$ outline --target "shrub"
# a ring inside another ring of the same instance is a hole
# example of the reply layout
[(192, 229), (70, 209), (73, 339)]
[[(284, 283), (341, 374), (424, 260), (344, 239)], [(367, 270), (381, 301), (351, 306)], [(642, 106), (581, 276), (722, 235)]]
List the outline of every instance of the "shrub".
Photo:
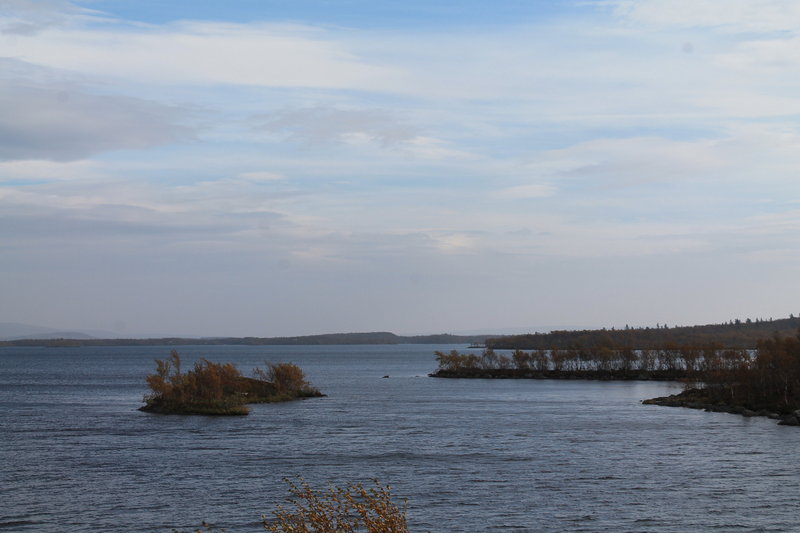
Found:
[[(325, 492), (319, 492), (310, 487), (304, 480), (300, 479), (298, 483), (285, 479), (289, 486), (290, 496), (287, 501), (295, 507), (289, 510), (280, 505), (272, 514), (273, 518), (262, 516), (264, 530), (275, 533), (409, 533), (406, 518), (406, 501), (401, 507), (394, 503), (390, 487), (375, 481), (373, 488), (366, 488), (360, 483), (349, 484), (343, 487), (331, 487)], [(219, 529), (203, 521), (201, 528), (194, 529), (194, 533), (224, 533), (226, 529)], [(179, 530), (173, 528), (173, 533), (184, 533)]]
[(301, 479), (297, 484), (287, 479), (291, 496), (288, 501), (295, 507), (291, 510), (280, 506), (273, 513), (274, 519), (264, 518), (265, 530), (275, 533), (409, 533), (406, 518), (406, 502), (400, 507), (393, 502), (391, 488), (375, 481), (375, 487), (367, 488), (360, 483), (350, 484), (343, 487), (331, 487), (325, 492), (318, 492)]
[(292, 392), (298, 392), (309, 388), (309, 384), (306, 380), (303, 372), (298, 366), (291, 363), (281, 363), (279, 364), (267, 363), (267, 370), (265, 371), (259, 368), (254, 369), (254, 375), (259, 379), (272, 384), (276, 388), (279, 393)]

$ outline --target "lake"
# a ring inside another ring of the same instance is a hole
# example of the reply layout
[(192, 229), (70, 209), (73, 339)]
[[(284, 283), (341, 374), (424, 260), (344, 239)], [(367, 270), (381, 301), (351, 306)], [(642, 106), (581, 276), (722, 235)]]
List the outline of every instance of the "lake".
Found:
[(374, 346), (178, 346), (186, 368), (199, 357), (236, 364), (244, 374), (266, 362), (295, 362), (327, 397), (280, 404), (254, 405), (248, 417), (162, 416), (137, 411), (146, 390), (144, 377), (155, 370), (154, 359), (170, 355), (167, 347), (0, 348), (0, 532), (169, 532), (174, 528), (189, 531), (205, 520), (235, 533), (261, 530), (261, 514), (268, 514), (288, 496), (284, 479), (301, 476), (316, 487), (375, 479), (391, 485), (398, 499), (407, 498), (409, 523), (413, 532), (477, 532), (481, 531), (582, 532), (791, 531), (800, 528), (797, 507), (800, 490), (800, 471), (796, 458), (800, 443), (800, 428), (779, 426), (772, 420), (640, 404), (640, 400), (679, 391), (675, 383), (518, 380), (451, 380), (426, 377), (436, 367), (433, 351), (464, 347), (433, 345)]

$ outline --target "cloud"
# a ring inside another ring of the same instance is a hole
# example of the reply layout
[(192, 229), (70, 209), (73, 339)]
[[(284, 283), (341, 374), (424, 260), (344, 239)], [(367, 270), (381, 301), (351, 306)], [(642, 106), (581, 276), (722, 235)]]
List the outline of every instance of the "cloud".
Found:
[[(112, 29), (98, 23), (45, 30), (33, 38), (18, 37), (3, 48), (6, 56), (24, 58), (29, 63), (79, 74), (108, 84), (144, 86), (157, 95), (158, 89), (200, 86), (219, 91), (211, 103), (232, 107), (234, 98), (223, 91), (263, 88), (296, 90), (278, 95), (277, 111), (266, 125), (301, 142), (393, 143), (419, 136), (424, 116), (435, 126), (456, 130), (460, 135), (467, 120), (482, 131), (503, 130), (510, 123), (551, 127), (566, 123), (608, 126), (652, 125), (687, 117), (710, 124), (728, 112), (750, 117), (779, 110), (769, 102), (782, 91), (781, 105), (796, 102), (793, 76), (760, 81), (751, 75), (750, 64), (766, 52), (721, 45), (705, 35), (692, 55), (680, 51), (687, 38), (678, 31), (648, 32), (638, 4), (605, 3), (633, 27), (625, 32), (613, 21), (603, 20), (600, 26), (572, 21), (543, 26), (522, 23), (512, 27), (438, 31), (386, 32), (284, 24), (185, 22), (149, 27), (117, 24)], [(381, 95), (381, 109), (364, 109), (364, 94)], [(438, 124), (433, 119), (442, 114), (452, 123)], [(791, 57), (792, 49), (780, 52), (781, 61)], [(719, 3), (697, 0), (719, 10)], [(661, 3), (644, 1), (654, 10)], [(425, 135), (446, 140), (443, 134)], [(341, 120), (341, 128), (330, 124)]]
[(0, 137), (0, 160), (43, 159), (58, 161), (76, 160), (109, 150), (146, 148), (174, 142), (190, 137), (192, 130), (177, 123), (186, 115), (181, 109), (129, 96), (92, 94), (72, 84), (42, 83), (17, 77), (9, 79), (0, 78)]
[(679, 140), (661, 137), (601, 138), (580, 142), (568, 147), (538, 152), (524, 168), (536, 176), (562, 187), (587, 187), (593, 190), (631, 188), (657, 184), (675, 185), (683, 183), (697, 186), (724, 183), (741, 187), (760, 181), (764, 185), (768, 183), (789, 185), (795, 180), (794, 171), (800, 163), (800, 132), (796, 128), (779, 124), (741, 124), (733, 123), (722, 134), (690, 140)]
[(248, 172), (239, 173), (239, 177), (245, 180), (253, 182), (265, 182), (278, 181), (286, 179), (284, 175), (280, 173), (267, 171), (252, 171)]
[(96, 27), (53, 29), (44, 30), (35, 37), (19, 36), (3, 48), (7, 57), (24, 57), (29, 63), (93, 75), (145, 83), (168, 84), (214, 84), (283, 87), (369, 88), (386, 85), (399, 75), (391, 67), (372, 65), (322, 30), (300, 25), (186, 22), (154, 28), (133, 26), (104, 30)]
[(164, 252), (177, 253), (210, 249), (243, 251), (257, 249), (267, 242), (291, 244), (291, 239), (286, 236), (294, 225), (281, 213), (268, 209), (264, 194), (259, 195), (254, 187), (220, 184), (210, 190), (201, 186), (190, 188), (165, 188), (152, 184), (101, 177), (96, 179), (77, 179), (59, 182), (0, 187), (3, 208), (0, 213), (0, 239), (10, 246), (43, 249), (69, 248), (94, 249), (101, 247), (119, 253), (129, 249), (151, 254)]
[(15, 160), (11, 161), (0, 161), (0, 187), (10, 183), (43, 182), (67, 180), (81, 180), (98, 178), (104, 175), (102, 167), (99, 163), (89, 160), (82, 160), (66, 162), (61, 162), (42, 160)]
[(680, 141), (655, 137), (635, 137), (619, 139), (598, 139), (582, 142), (566, 148), (544, 152), (538, 155), (535, 162), (529, 164), (527, 168), (553, 178), (578, 181), (593, 187), (625, 187), (653, 183), (702, 178), (729, 165), (714, 147), (717, 141), (708, 140), (690, 141)]
[(462, 160), (475, 158), (475, 154), (457, 148), (451, 143), (442, 139), (433, 138), (428, 136), (416, 136), (406, 142), (403, 146), (404, 151), (411, 155), (423, 158), (434, 159), (460, 159)]
[(358, 144), (362, 142), (375, 142), (385, 147), (399, 144), (415, 137), (415, 129), (396, 120), (388, 113), (380, 110), (360, 109), (344, 109), (318, 106), (312, 108), (288, 109), (267, 115), (258, 116), (253, 119), (259, 128), (286, 135), (292, 140), (304, 143), (317, 144), (334, 142)]
[(437, 232), (430, 234), (437, 250), (444, 253), (451, 254), (469, 252), (474, 252), (478, 250), (479, 241), (472, 235), (464, 233), (446, 232)]
[[(800, 59), (797, 54), (800, 50), (800, 37), (793, 36), (776, 39), (762, 39), (743, 42), (731, 51), (717, 55), (714, 60), (720, 66), (739, 72), (770, 76), (768, 81), (779, 87), (794, 79), (792, 78), (786, 79), (786, 73), (797, 69), (800, 64)], [(782, 108), (784, 113), (787, 111), (785, 105), (790, 105), (793, 111), (797, 111), (797, 104), (796, 99), (789, 97), (778, 99), (772, 94), (766, 93), (764, 97), (777, 100), (774, 104), (776, 115)]]
[(74, 18), (82, 16), (88, 16), (97, 13), (88, 9), (77, 6), (70, 2), (62, 0), (0, 0), (0, 34), (27, 36), (34, 35), (44, 29), (65, 24)]
[(702, 27), (715, 28), (730, 32), (770, 32), (785, 31), (796, 32), (800, 24), (800, 5), (794, 0), (609, 0), (598, 4), (612, 7), (614, 14), (633, 23), (667, 27), (690, 28)]
[(552, 185), (546, 184), (526, 184), (528, 185), (523, 185), (506, 188), (495, 192), (494, 196), (498, 198), (507, 199), (518, 199), (541, 198), (551, 196), (555, 193), (555, 189)]

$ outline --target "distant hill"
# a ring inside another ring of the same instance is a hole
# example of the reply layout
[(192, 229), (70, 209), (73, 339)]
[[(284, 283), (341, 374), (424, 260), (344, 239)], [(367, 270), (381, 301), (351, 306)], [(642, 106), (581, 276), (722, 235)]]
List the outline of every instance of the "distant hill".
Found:
[(728, 323), (681, 327), (673, 327), (610, 329), (571, 331), (553, 331), (549, 333), (538, 333), (490, 338), (486, 340), (486, 345), (496, 349), (563, 349), (588, 348), (607, 345), (626, 346), (636, 349), (654, 349), (663, 347), (667, 343), (696, 346), (714, 343), (730, 348), (755, 348), (758, 341), (776, 335), (783, 337), (796, 334), (800, 326), (800, 316), (775, 320), (734, 320)]
[(109, 346), (182, 345), (354, 345), (377, 344), (460, 344), (483, 343), (490, 335), (457, 335), (445, 334), (410, 336), (401, 336), (388, 332), (369, 332), (367, 333), (340, 333), (290, 337), (273, 337), (269, 338), (255, 337), (189, 338), (172, 337), (168, 338), (138, 339), (98, 339), (82, 337), (38, 338), (17, 339), (1, 341), (0, 345), (27, 346)]
[(285, 337), (235, 337), (201, 338), (173, 337), (140, 339), (94, 338), (84, 333), (60, 332), (46, 328), (34, 328), (29, 335), (2, 336), (10, 330), (9, 324), (0, 324), (0, 346), (111, 346), (240, 345), (357, 345), (380, 344), (482, 344), (497, 349), (568, 349), (615, 345), (643, 349), (661, 348), (667, 343), (686, 345), (701, 345), (713, 343), (732, 348), (755, 348), (757, 341), (775, 335), (786, 336), (795, 334), (800, 328), (800, 316), (774, 320), (733, 320), (728, 323), (681, 327), (670, 327), (581, 330), (559, 330), (546, 333), (532, 333), (520, 335), (458, 335), (446, 334), (402, 336), (389, 332), (339, 333)]

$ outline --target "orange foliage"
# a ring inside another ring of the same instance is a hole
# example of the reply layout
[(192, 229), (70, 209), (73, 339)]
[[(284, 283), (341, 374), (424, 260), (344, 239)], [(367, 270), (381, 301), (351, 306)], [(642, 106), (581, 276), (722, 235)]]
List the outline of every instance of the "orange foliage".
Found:
[(400, 508), (393, 502), (390, 487), (380, 485), (376, 480), (374, 488), (366, 488), (361, 484), (351, 484), (344, 487), (333, 487), (323, 493), (316, 491), (305, 482), (301, 480), (298, 485), (286, 480), (290, 487), (292, 497), (288, 500), (294, 505), (293, 511), (280, 507), (272, 513), (276, 517), (272, 520), (265, 518), (264, 526), (268, 532), (276, 533), (408, 533), (405, 504)]
[(306, 380), (303, 372), (298, 366), (291, 363), (283, 363), (277, 364), (269, 363), (266, 371), (259, 368), (254, 369), (254, 374), (259, 378), (274, 385), (279, 393), (303, 391), (308, 388), (309, 384)]

